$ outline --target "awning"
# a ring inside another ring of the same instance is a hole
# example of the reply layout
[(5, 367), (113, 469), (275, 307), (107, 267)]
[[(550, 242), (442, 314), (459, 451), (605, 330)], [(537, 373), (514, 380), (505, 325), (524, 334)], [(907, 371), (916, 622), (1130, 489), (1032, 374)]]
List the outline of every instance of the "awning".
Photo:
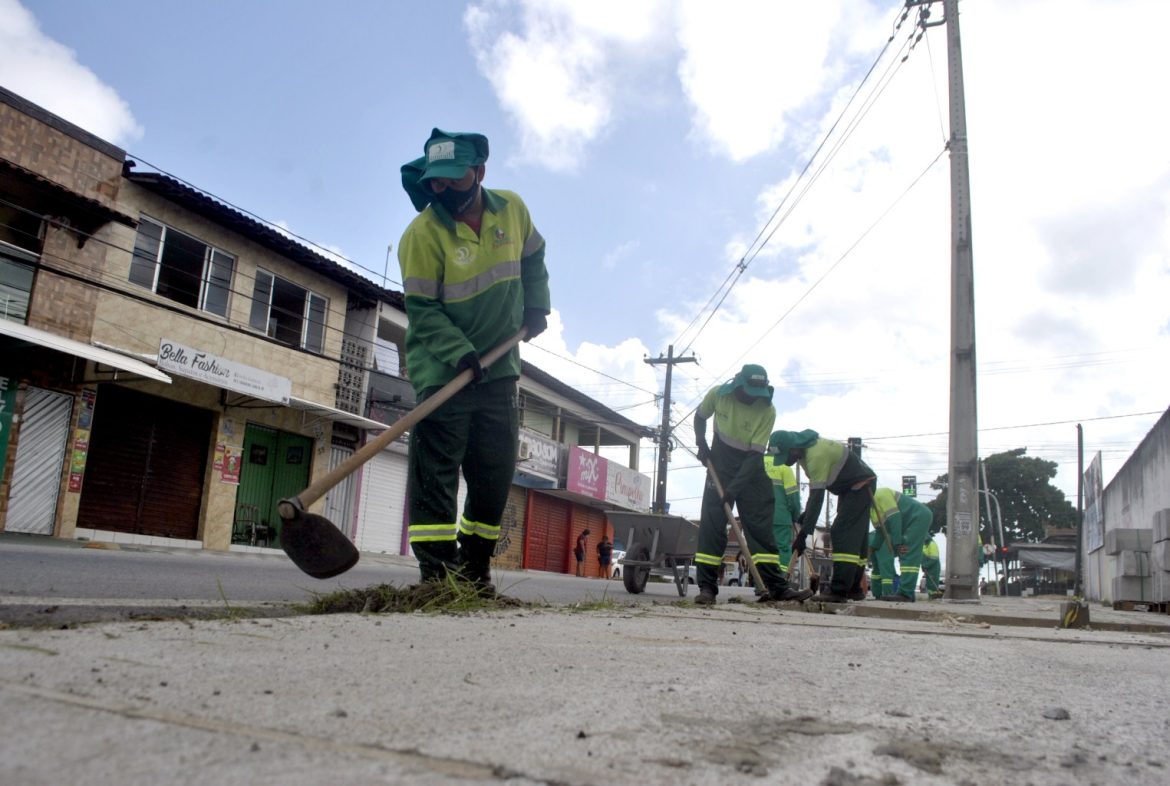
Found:
[(0, 319), (0, 334), (21, 341), (85, 359), (154, 380), (169, 383), (173, 382), (171, 377), (142, 361), (114, 351), (97, 347), (52, 333), (9, 320)]
[(1021, 546), (1018, 550), (1018, 558), (1022, 565), (1041, 568), (1050, 568), (1068, 571), (1076, 571), (1076, 557), (1075, 550), (1062, 550), (1031, 548)]
[(325, 405), (290, 396), (289, 401), (289, 407), (301, 410), (321, 418), (350, 425), (364, 431), (383, 431), (390, 427), (387, 424)]

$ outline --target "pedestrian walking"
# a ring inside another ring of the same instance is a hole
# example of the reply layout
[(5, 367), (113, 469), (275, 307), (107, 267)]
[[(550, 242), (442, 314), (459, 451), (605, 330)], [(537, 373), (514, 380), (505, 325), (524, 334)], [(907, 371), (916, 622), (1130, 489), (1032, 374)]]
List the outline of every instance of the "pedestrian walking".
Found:
[(814, 531), (827, 491), (838, 497), (837, 512), (829, 531), (832, 543), (832, 576), (828, 589), (822, 584), (813, 600), (837, 603), (865, 599), (861, 589), (861, 579), (867, 560), (868, 513), (872, 492), (876, 484), (876, 474), (843, 443), (821, 438), (816, 431), (810, 429), (798, 432), (780, 430), (772, 433), (768, 446), (777, 453), (780, 460), (789, 465), (799, 462), (809, 480), (810, 492), (804, 511), (798, 519), (801, 528), (793, 544), (794, 553), (798, 557), (805, 551), (808, 535)]
[[(491, 595), (490, 559), (500, 535), (500, 523), (514, 473), (518, 435), (517, 381), (520, 375), (520, 355), (515, 347), (485, 370), (479, 358), (524, 327), (527, 341), (545, 330), (550, 303), (544, 241), (521, 198), (513, 192), (483, 187), (489, 150), (487, 138), (478, 133), (448, 132), (435, 128), (423, 146), (424, 155), (401, 167), (402, 184), (418, 213), (401, 237), (398, 254), (405, 295), (407, 371), (419, 404), (464, 370), (470, 370), (474, 379), (410, 430), (408, 540), (419, 562), (421, 580), (437, 580), (453, 574), (472, 583), (481, 592)], [(456, 509), (460, 470), (469, 490), (461, 516)]]
[[(695, 413), (694, 424), (699, 460), (709, 469), (702, 502), (698, 548), (696, 554), (696, 581), (700, 591), (696, 604), (714, 605), (718, 589), (718, 574), (726, 547), (728, 521), (724, 504), (736, 508), (749, 551), (765, 586), (757, 589), (759, 600), (803, 600), (812, 594), (791, 588), (779, 568), (779, 555), (771, 525), (774, 505), (772, 483), (765, 471), (763, 459), (776, 413), (772, 402), (773, 388), (769, 385), (765, 368), (749, 363), (731, 380), (708, 391)], [(712, 445), (706, 441), (706, 425), (709, 418), (714, 418)], [(712, 474), (717, 474), (724, 491), (722, 498), (716, 488)]]

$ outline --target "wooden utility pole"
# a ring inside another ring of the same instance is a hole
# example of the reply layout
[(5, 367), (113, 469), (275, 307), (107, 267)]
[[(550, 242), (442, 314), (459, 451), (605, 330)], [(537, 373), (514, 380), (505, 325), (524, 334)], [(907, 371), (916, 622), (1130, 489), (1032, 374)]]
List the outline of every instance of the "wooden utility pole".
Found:
[(659, 434), (659, 450), (654, 508), (655, 513), (666, 514), (666, 489), (667, 467), (670, 449), (671, 431), (669, 416), (670, 415), (672, 370), (674, 363), (697, 362), (694, 356), (677, 358), (673, 356), (673, 345), (669, 345), (666, 357), (660, 355), (657, 359), (648, 358), (643, 361), (651, 365), (665, 365), (666, 369), (661, 426)]

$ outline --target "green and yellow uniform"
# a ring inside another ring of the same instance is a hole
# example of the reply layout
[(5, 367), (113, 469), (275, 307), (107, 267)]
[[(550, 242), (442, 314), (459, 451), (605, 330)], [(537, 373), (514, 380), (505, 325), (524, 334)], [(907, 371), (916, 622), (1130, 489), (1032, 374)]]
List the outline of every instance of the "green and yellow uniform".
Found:
[(769, 446), (783, 461), (791, 448), (805, 451), (799, 461), (810, 483), (810, 492), (803, 515), (805, 534), (811, 533), (822, 508), (826, 491), (838, 496), (837, 513), (830, 527), (833, 568), (829, 594), (846, 598), (861, 598), (861, 580), (867, 560), (869, 526), (867, 516), (870, 505), (870, 493), (876, 484), (876, 474), (843, 443), (821, 438), (814, 429), (800, 432), (776, 431), (770, 437)]
[[(870, 511), (870, 519), (877, 526), (882, 518), (894, 550), (898, 555), (900, 570), (898, 593), (914, 601), (923, 555), (923, 546), (934, 516), (928, 507), (914, 498), (888, 488), (878, 488), (874, 493), (874, 504)], [(899, 553), (902, 546), (906, 547), (905, 553)]]
[[(750, 553), (766, 587), (756, 589), (777, 598), (788, 589), (788, 582), (779, 569), (780, 560), (771, 526), (774, 507), (773, 484), (765, 471), (763, 459), (776, 414), (768, 387), (766, 398), (754, 398), (747, 404), (735, 395), (742, 376), (748, 374), (750, 368), (759, 372), (766, 386), (766, 374), (759, 366), (745, 366), (743, 372), (732, 381), (709, 390), (695, 413), (696, 435), (704, 435), (706, 420), (714, 418), (714, 434), (710, 450), (710, 464), (719, 477), (725, 491), (733, 500)], [(696, 580), (701, 592), (717, 594), (718, 574), (727, 541), (727, 520), (722, 501), (709, 472), (702, 501), (699, 539), (696, 557)]]
[(872, 567), (871, 578), (871, 591), (875, 599), (891, 594), (898, 579), (893, 552), (887, 545), (884, 537), (880, 531), (874, 530), (869, 533), (869, 557)]
[(939, 547), (933, 537), (924, 544), (921, 568), (925, 576), (926, 582), (926, 589), (928, 593), (934, 593), (939, 590), (941, 570)]
[[(456, 376), (459, 360), (472, 351), (481, 356), (521, 329), (525, 308), (549, 312), (550, 302), (544, 240), (534, 225), (525, 204), (515, 192), (483, 189), (483, 215), (478, 233), (463, 221), (456, 221), (437, 201), (425, 206), (403, 233), (398, 252), (405, 294), (407, 371), (420, 403)], [(516, 347), (487, 369), (481, 381), (462, 389), (410, 431), (408, 540), (419, 562), (423, 580), (441, 576), (456, 566), (471, 578), (487, 580), (489, 561), (500, 533), (500, 522), (514, 473), (518, 433), (517, 383), (520, 373), (520, 351)], [(459, 471), (467, 482), (468, 493), (461, 517), (456, 513)]]
[(775, 499), (772, 527), (779, 556), (779, 570), (786, 575), (789, 571), (792, 549), (792, 541), (794, 536), (793, 525), (800, 513), (802, 506), (798, 483), (794, 471), (787, 465), (778, 460), (776, 454), (767, 454), (764, 458), (765, 470), (772, 482)]

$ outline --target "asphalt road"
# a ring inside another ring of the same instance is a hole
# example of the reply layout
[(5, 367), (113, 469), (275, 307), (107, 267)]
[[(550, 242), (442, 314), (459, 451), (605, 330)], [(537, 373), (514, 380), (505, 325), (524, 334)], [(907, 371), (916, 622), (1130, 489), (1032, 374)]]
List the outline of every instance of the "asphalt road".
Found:
[[(332, 579), (318, 580), (303, 573), (279, 551), (268, 554), (206, 551), (149, 547), (85, 548), (82, 543), (12, 535), (0, 536), (0, 622), (52, 624), (126, 618), (144, 614), (167, 616), (180, 607), (187, 616), (243, 609), (277, 615), (283, 607), (310, 602), (316, 594), (387, 584), (405, 586), (418, 582), (418, 568), (413, 558), (365, 553), (355, 568)], [(609, 581), (533, 571), (495, 571), (496, 587), (520, 601), (561, 605), (610, 599), (642, 603), (678, 601), (680, 597), (673, 583), (653, 579), (641, 595), (630, 595), (619, 579)], [(748, 588), (723, 587), (723, 598), (735, 596), (751, 600), (754, 593)], [(692, 599), (697, 592), (692, 585), (687, 592)]]

